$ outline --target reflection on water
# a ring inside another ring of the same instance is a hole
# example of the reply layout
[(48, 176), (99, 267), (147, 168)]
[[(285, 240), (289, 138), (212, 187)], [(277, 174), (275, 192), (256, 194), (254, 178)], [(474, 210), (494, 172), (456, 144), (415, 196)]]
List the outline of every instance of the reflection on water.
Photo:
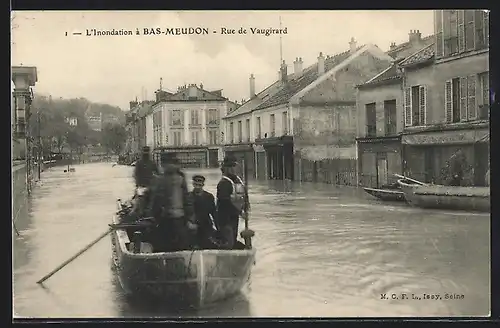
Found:
[[(43, 183), (35, 190), (28, 212), (15, 223), (23, 236), (14, 238), (14, 312), (20, 316), (49, 317), (180, 317), (315, 316), (462, 316), (488, 315), (489, 311), (490, 286), (489, 215), (417, 209), (403, 204), (378, 202), (359, 189), (319, 184), (272, 181), (251, 183), (250, 194), (252, 205), (251, 226), (256, 232), (257, 261), (252, 273), (251, 285), (236, 297), (201, 310), (175, 310), (163, 304), (151, 304), (147, 300), (131, 301), (124, 296), (110, 265), (111, 252), (109, 240), (105, 239), (47, 281), (44, 289), (34, 283), (99, 235), (106, 227), (114, 210), (116, 198), (128, 198), (133, 192), (132, 167), (107, 164), (76, 165), (76, 173), (63, 173), (63, 169), (57, 167), (43, 173)], [(197, 172), (207, 176), (206, 189), (214, 194), (220, 174), (219, 170), (186, 171), (188, 178)], [(413, 300), (391, 299), (390, 295), (406, 295), (441, 294), (442, 300)], [(463, 299), (444, 300), (445, 293), (464, 295)], [(388, 294), (389, 300), (381, 300), (381, 294)]]

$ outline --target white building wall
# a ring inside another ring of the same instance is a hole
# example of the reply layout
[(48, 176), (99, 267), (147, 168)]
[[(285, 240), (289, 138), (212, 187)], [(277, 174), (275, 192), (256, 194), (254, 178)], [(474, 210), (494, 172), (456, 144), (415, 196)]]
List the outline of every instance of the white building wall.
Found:
[[(220, 119), (225, 116), (227, 112), (227, 101), (215, 102), (210, 101), (204, 102), (199, 102), (192, 101), (188, 102), (165, 102), (161, 104), (161, 108), (163, 117), (163, 124), (162, 128), (164, 136), (168, 135), (168, 144), (165, 137), (162, 141), (164, 146), (173, 146), (174, 142), (173, 131), (182, 131), (181, 135), (184, 145), (192, 145), (191, 132), (196, 130), (201, 132), (199, 138), (201, 145), (207, 145), (209, 141), (209, 136), (208, 132), (209, 128), (206, 126), (209, 109), (218, 109)], [(182, 129), (170, 129), (170, 124), (169, 120), (171, 110), (181, 110), (184, 120)], [(191, 110), (198, 110), (199, 116), (199, 121), (201, 124), (201, 128), (191, 129), (189, 127), (191, 120)], [(221, 119), (217, 132), (218, 136), (221, 136), (221, 132), (224, 131), (224, 123)]]
[(271, 138), (271, 115), (275, 114), (275, 138), (284, 135), (283, 112), (287, 112), (288, 127), (287, 135), (291, 135), (293, 130), (293, 118), (298, 118), (298, 107), (291, 111), (287, 103), (276, 107), (272, 107), (248, 113), (225, 119), (226, 131), (225, 133), (227, 137), (224, 144), (231, 144), (230, 133), (230, 124), (232, 121), (234, 128), (233, 132), (234, 134), (234, 139), (235, 143), (238, 143), (238, 121), (242, 120), (243, 134), (243, 141), (245, 142), (246, 133), (245, 129), (246, 119), (250, 117), (250, 142), (254, 142), (257, 134), (257, 118), (260, 117), (261, 121), (261, 137), (262, 139), (267, 132), (267, 137)]
[(146, 125), (146, 145), (152, 148), (154, 148), (154, 147), (153, 140), (154, 142), (153, 135), (153, 119), (152, 114), (150, 114), (145, 117)]

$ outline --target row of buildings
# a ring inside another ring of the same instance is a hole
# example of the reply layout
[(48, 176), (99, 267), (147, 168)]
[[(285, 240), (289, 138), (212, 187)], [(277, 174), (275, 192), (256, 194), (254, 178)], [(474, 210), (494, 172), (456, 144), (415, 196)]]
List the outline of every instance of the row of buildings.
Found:
[(155, 101), (131, 104), (127, 127), (130, 131), (129, 149), (137, 151), (143, 144), (167, 151), (179, 152), (186, 166), (215, 166), (224, 153), (231, 152), (241, 160), (246, 159), (249, 174), (258, 179), (285, 179), (303, 181), (319, 181), (337, 184), (379, 186), (390, 182), (393, 173), (406, 173), (419, 180), (440, 182), (440, 174), (450, 157), (460, 148), (470, 164), (466, 184), (480, 185), (489, 166), (489, 88), (488, 67), (489, 21), (488, 13), (478, 10), (437, 10), (435, 14), (435, 34), (423, 38), (418, 30), (410, 31), (408, 41), (398, 45), (392, 43), (388, 52), (372, 44), (358, 45), (353, 38), (344, 52), (331, 55), (320, 53), (314, 64), (304, 68), (302, 58), (296, 58), (291, 73), (283, 60), (276, 81), (259, 92), (255, 88), (255, 75), (249, 76), (249, 100), (241, 104), (231, 102), (218, 91), (207, 92), (202, 85), (182, 86), (174, 93), (158, 90)]

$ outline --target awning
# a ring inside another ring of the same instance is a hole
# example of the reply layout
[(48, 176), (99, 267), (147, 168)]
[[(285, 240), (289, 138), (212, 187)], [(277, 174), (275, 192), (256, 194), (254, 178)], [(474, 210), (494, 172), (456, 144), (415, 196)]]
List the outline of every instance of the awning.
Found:
[(444, 145), (467, 144), (472, 144), (478, 142), (489, 142), (489, 130), (484, 129), (476, 130), (462, 130), (448, 131), (430, 132), (417, 134), (403, 135), (402, 139), (402, 143), (408, 145), (420, 146), (431, 145)]

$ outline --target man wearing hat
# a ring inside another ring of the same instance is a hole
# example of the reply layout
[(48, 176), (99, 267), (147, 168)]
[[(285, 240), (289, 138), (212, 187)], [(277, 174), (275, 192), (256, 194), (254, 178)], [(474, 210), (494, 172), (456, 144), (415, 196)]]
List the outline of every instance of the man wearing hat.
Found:
[(141, 158), (137, 162), (134, 169), (134, 175), (136, 187), (149, 187), (153, 177), (153, 173), (158, 173), (155, 163), (151, 160), (150, 155), (150, 147), (144, 146), (142, 150)]
[(213, 195), (203, 189), (205, 181), (205, 177), (201, 175), (195, 175), (192, 177), (193, 185), (193, 189), (191, 193), (196, 220), (198, 226), (195, 243), (202, 249), (209, 248), (213, 246), (211, 237), (214, 237), (215, 233), (215, 228), (214, 226), (216, 218), (216, 210), (215, 199)]
[(196, 227), (193, 209), (184, 173), (180, 170), (177, 159), (174, 154), (162, 153), (160, 159), (163, 173), (155, 179), (152, 185), (152, 193), (150, 203), (148, 207), (148, 216), (154, 217), (158, 223), (155, 247), (156, 251), (176, 251), (188, 249), (190, 243), (188, 229), (194, 229)]
[(236, 173), (236, 169), (238, 164), (236, 158), (231, 155), (227, 155), (224, 159), (221, 166), (222, 178), (217, 186), (217, 227), (220, 231), (222, 237), (226, 248), (232, 249), (236, 243), (238, 231), (239, 218), (247, 202), (245, 189), (246, 187), (241, 179)]

